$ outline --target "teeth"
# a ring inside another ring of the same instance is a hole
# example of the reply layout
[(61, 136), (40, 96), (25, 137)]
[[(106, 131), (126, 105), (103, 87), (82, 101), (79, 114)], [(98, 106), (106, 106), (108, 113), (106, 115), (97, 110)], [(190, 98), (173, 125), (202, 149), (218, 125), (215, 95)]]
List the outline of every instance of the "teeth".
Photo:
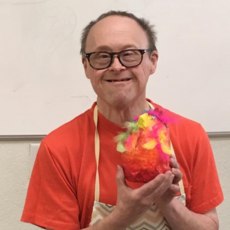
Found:
[(123, 79), (121, 80), (106, 80), (109, 82), (114, 82), (125, 81), (129, 81), (131, 79)]

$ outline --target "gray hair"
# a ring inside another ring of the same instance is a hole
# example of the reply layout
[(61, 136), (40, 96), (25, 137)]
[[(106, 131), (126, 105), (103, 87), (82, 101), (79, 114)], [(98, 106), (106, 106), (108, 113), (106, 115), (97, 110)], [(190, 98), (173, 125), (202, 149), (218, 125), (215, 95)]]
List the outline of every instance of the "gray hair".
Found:
[(85, 52), (86, 44), (86, 42), (89, 32), (94, 25), (101, 20), (109, 16), (121, 16), (130, 18), (136, 21), (142, 28), (145, 31), (148, 38), (149, 46), (148, 48), (153, 51), (156, 50), (156, 39), (157, 41), (156, 33), (154, 30), (154, 26), (150, 24), (147, 20), (143, 18), (139, 18), (134, 15), (134, 14), (126, 12), (127, 11), (110, 11), (108, 12), (103, 14), (99, 16), (96, 20), (92, 21), (83, 29), (81, 37), (81, 45), (80, 54), (82, 54), (82, 56)]

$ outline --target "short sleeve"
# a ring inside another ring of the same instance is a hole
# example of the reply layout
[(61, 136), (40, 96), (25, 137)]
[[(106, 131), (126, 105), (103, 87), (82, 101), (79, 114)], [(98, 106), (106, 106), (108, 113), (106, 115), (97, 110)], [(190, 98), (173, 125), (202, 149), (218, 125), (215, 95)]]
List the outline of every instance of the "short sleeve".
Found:
[(79, 229), (79, 208), (76, 191), (75, 191), (68, 174), (65, 170), (65, 166), (62, 165), (62, 162), (57, 159), (58, 157), (51, 152), (48, 145), (46, 143), (43, 139), (36, 158), (29, 185), (24, 209), (21, 219), (22, 221), (34, 224), (44, 228), (48, 228), (58, 230), (74, 230)]
[(191, 200), (189, 209), (197, 213), (204, 213), (218, 206), (223, 200), (223, 195), (221, 187), (214, 158), (209, 139), (206, 133), (200, 125), (200, 132), (198, 133), (196, 146), (194, 146), (195, 150), (194, 162), (192, 174)]

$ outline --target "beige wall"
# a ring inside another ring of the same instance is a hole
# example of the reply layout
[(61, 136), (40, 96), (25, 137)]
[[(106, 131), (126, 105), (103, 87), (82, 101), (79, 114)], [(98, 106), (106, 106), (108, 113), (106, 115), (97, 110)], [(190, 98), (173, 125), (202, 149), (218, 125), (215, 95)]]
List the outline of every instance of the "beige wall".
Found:
[[(23, 207), (30, 174), (30, 156), (29, 158), (30, 143), (39, 143), (35, 141), (0, 141), (0, 212), (0, 230), (33, 230), (40, 229), (29, 224), (20, 223), (20, 217)], [(230, 146), (230, 137), (223, 138), (210, 138), (214, 152), (218, 170), (225, 197), (225, 201), (217, 208), (220, 220), (220, 230), (229, 230), (230, 222), (229, 208), (230, 206), (230, 189), (229, 168), (230, 156), (229, 152)]]

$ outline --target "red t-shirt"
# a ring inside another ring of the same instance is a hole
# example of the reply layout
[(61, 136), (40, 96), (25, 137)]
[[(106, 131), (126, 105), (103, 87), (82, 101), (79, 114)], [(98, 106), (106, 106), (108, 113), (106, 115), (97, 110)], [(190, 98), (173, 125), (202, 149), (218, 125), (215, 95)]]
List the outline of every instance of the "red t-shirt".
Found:
[[(44, 138), (39, 149), (34, 166), (29, 186), (25, 205), (21, 220), (46, 228), (58, 230), (75, 230), (87, 227), (91, 219), (92, 208), (94, 201), (95, 175), (96, 166), (95, 159), (94, 140), (95, 128), (93, 117), (94, 104), (89, 110), (67, 123), (57, 129)], [(207, 135), (200, 124), (180, 116), (162, 108), (154, 103), (154, 106), (167, 113), (167, 116), (173, 118), (174, 122), (169, 123), (170, 136), (173, 144), (176, 156), (183, 174), (183, 180), (186, 196), (186, 206), (191, 210), (197, 213), (203, 213), (212, 209), (219, 205), (223, 200), (223, 196), (218, 177), (213, 155)], [(124, 130), (120, 127), (106, 119), (99, 112), (98, 123), (98, 128), (100, 139), (100, 152), (99, 167), (100, 189), (100, 202), (108, 204), (115, 205), (117, 193), (116, 178), (117, 164), (121, 165), (121, 160), (120, 155), (116, 150), (115, 136)], [(128, 184), (134, 188), (140, 186), (140, 184), (132, 183)]]

